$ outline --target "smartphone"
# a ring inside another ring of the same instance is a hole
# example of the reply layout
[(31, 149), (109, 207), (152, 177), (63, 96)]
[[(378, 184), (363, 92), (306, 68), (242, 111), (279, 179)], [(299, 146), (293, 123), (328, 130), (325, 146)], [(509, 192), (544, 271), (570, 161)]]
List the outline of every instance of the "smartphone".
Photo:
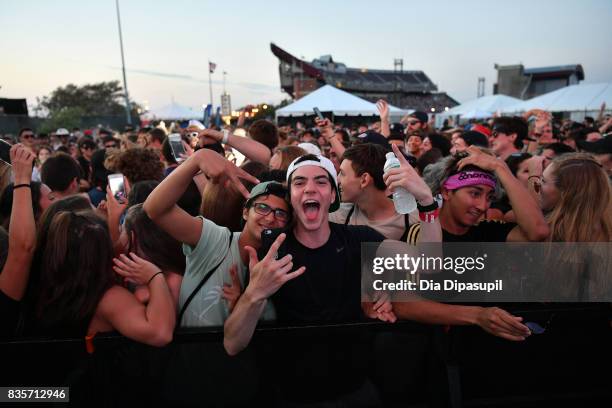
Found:
[(185, 158), (181, 156), (186, 154), (186, 151), (182, 142), (182, 138), (181, 138), (180, 134), (173, 133), (175, 134), (169, 134), (168, 138), (172, 153), (178, 164), (185, 160)]
[(322, 113), (318, 108), (319, 107), (314, 107), (313, 110), (314, 112), (320, 120), (324, 120), (325, 118)]
[[(259, 260), (266, 256), (271, 246), (281, 233), (286, 232), (283, 228), (276, 229), (264, 229), (261, 234), (261, 246), (258, 252)], [(288, 253), (284, 242), (279, 248), (277, 253), (274, 259), (279, 259), (283, 257)]]
[(0, 160), (1, 160), (7, 164), (11, 164), (10, 154), (10, 150), (12, 146), (9, 143), (2, 139), (0, 139)]
[(108, 175), (108, 181), (111, 192), (117, 201), (121, 202), (125, 202), (127, 200), (127, 196), (124, 183), (124, 177), (122, 173), (118, 173)]

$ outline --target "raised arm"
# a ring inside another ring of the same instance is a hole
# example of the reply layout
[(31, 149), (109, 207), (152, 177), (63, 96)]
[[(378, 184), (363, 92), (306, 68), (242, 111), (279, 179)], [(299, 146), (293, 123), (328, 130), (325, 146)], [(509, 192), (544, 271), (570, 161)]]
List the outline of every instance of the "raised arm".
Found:
[(227, 134), (227, 140), (223, 140), (224, 136), (223, 132), (212, 129), (205, 129), (199, 132), (201, 137), (209, 138), (228, 145), (234, 148), (246, 156), (250, 160), (262, 163), (268, 165), (271, 156), (271, 152), (269, 148), (253, 139), (246, 137), (235, 136), (232, 131), (226, 130)]
[(550, 231), (547, 223), (538, 204), (534, 198), (515, 176), (514, 177), (505, 162), (484, 153), (475, 146), (470, 146), (468, 149), (469, 156), (461, 160), (457, 166), (461, 169), (470, 163), (484, 170), (494, 172), (507, 193), (518, 224), (510, 233), (507, 238), (508, 241), (541, 241), (547, 238)]
[(202, 223), (199, 218), (193, 217), (176, 205), (176, 204), (187, 188), (194, 176), (201, 171), (214, 181), (223, 182), (228, 179), (233, 183), (244, 196), (248, 197), (248, 192), (238, 178), (240, 178), (257, 183), (257, 179), (240, 169), (212, 150), (202, 149), (196, 152), (178, 167), (155, 188), (144, 203), (143, 208), (151, 220), (176, 239), (188, 245), (195, 246), (200, 238), (202, 230)]
[(346, 149), (340, 140), (336, 136), (334, 132), (332, 123), (327, 119), (320, 120), (322, 119), (315, 118), (315, 121), (320, 130), (321, 134), (330, 144), (332, 151), (334, 151), (338, 157), (342, 157), (343, 154)]
[(380, 117), (381, 125), (381, 134), (387, 138), (390, 136), (390, 128), (389, 111), (389, 107), (386, 101), (382, 99), (377, 101), (376, 105), (378, 109)]
[(249, 261), (250, 281), (245, 291), (236, 304), (233, 311), (224, 324), (224, 348), (229, 355), (235, 355), (247, 347), (251, 340), (258, 321), (264, 310), (267, 301), (284, 283), (304, 273), (305, 267), (301, 267), (290, 273), (293, 266), (291, 254), (277, 260), (273, 258), (287, 235), (281, 233), (271, 246), (266, 256), (259, 262), (255, 249), (249, 246), (245, 247), (249, 254)]
[(13, 199), (9, 230), (9, 249), (7, 259), (0, 275), (0, 290), (14, 300), (21, 300), (23, 296), (28, 282), (31, 263), (36, 243), (36, 230), (33, 209), (31, 189), (29, 186), (31, 181), (32, 165), (35, 156), (22, 145), (18, 144), (11, 147), (10, 154), (14, 179), (14, 186), (27, 185), (13, 190)]
[[(383, 178), (388, 188), (392, 191), (398, 187), (403, 187), (414, 196), (419, 205), (426, 207), (432, 205), (434, 201), (430, 188), (405, 158), (396, 145), (392, 145), (393, 151), (400, 162), (400, 167), (391, 169), (384, 174)], [(439, 218), (431, 216), (420, 221), (419, 242), (442, 242), (442, 231)], [(432, 218), (433, 222), (428, 222), (428, 218)]]
[(163, 346), (169, 343), (172, 339), (174, 328), (176, 322), (174, 302), (164, 276), (158, 267), (130, 252), (130, 257), (122, 254), (119, 258), (114, 259), (114, 270), (126, 279), (139, 285), (148, 285), (150, 295), (148, 303), (144, 305), (137, 300), (135, 296), (122, 287), (115, 286), (106, 292), (97, 308), (96, 315), (125, 336), (137, 341), (154, 346)]

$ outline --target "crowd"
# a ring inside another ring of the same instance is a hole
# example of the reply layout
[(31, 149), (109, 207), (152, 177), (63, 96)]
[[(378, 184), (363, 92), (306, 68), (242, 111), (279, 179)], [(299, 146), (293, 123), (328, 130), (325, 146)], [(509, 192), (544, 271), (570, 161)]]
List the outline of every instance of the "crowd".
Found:
[[(281, 126), (261, 119), (246, 127), (242, 116), (236, 127), (206, 128), (198, 121), (121, 132), (59, 129), (50, 135), (37, 134), (33, 129), (21, 129), (10, 149), (10, 164), (1, 162), (0, 231), (0, 336), (5, 339), (23, 335), (84, 337), (111, 331), (156, 347), (170, 343), (176, 327), (224, 326), (224, 348), (232, 356), (247, 348), (259, 323), (270, 322), (286, 325), (322, 324), (377, 319), (388, 323), (405, 318), (427, 324), (476, 325), (495, 336), (514, 341), (524, 341), (532, 333), (520, 318), (498, 307), (448, 304), (431, 301), (395, 302), (385, 295), (366, 303), (361, 300), (360, 254), (362, 242), (403, 241), (413, 245), (422, 242), (503, 242), (508, 241), (609, 242), (612, 236), (611, 190), (612, 162), (612, 119), (603, 115), (580, 123), (557, 119), (547, 112), (535, 109), (520, 117), (500, 117), (477, 123), (436, 129), (426, 113), (415, 111), (397, 123), (390, 123), (388, 105), (379, 100), (380, 120), (344, 128), (320, 118), (312, 128)], [(358, 369), (334, 385), (334, 392), (348, 401), (371, 392)], [(417, 199), (417, 211), (398, 215), (389, 193), (402, 186)], [(352, 358), (345, 344), (335, 344), (326, 351), (338, 361)], [(122, 174), (125, 194), (113, 192), (108, 182), (110, 174)], [(383, 174), (386, 153), (393, 152), (402, 165)], [(168, 133), (180, 133), (182, 148), (179, 154), (169, 141)]]

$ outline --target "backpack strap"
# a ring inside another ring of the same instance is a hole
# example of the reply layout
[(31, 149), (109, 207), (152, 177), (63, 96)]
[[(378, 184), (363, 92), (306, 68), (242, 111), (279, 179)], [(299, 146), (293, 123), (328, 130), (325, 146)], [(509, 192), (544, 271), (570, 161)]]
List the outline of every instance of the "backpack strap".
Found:
[(349, 211), (347, 215), (345, 220), (344, 225), (348, 225), (348, 224), (353, 213), (355, 208), (355, 205), (353, 205)]
[(405, 229), (403, 234), (400, 239), (400, 241), (405, 242), (407, 242), (407, 239), (410, 227), (409, 220), (409, 214), (404, 214), (404, 221)]
[[(220, 260), (218, 264), (208, 271), (197, 286), (192, 292), (187, 299), (181, 308), (178, 317), (177, 323), (177, 328), (180, 327), (180, 323), (185, 312), (187, 308), (195, 296), (200, 290), (207, 281), (212, 275), (220, 266), (223, 262), (227, 256), (227, 252), (226, 255)], [(230, 234), (228, 248), (228, 254), (231, 247), (234, 234), (230, 230)]]

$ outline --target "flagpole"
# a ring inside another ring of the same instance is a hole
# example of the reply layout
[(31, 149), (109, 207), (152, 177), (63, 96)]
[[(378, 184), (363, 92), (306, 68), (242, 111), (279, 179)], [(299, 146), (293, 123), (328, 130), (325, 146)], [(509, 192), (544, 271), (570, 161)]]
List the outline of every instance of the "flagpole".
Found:
[(212, 90), (211, 69), (211, 63), (212, 62), (208, 61), (209, 67), (208, 66), (209, 76), (209, 87), (210, 97), (210, 101), (211, 107), (213, 104), (213, 95)]

